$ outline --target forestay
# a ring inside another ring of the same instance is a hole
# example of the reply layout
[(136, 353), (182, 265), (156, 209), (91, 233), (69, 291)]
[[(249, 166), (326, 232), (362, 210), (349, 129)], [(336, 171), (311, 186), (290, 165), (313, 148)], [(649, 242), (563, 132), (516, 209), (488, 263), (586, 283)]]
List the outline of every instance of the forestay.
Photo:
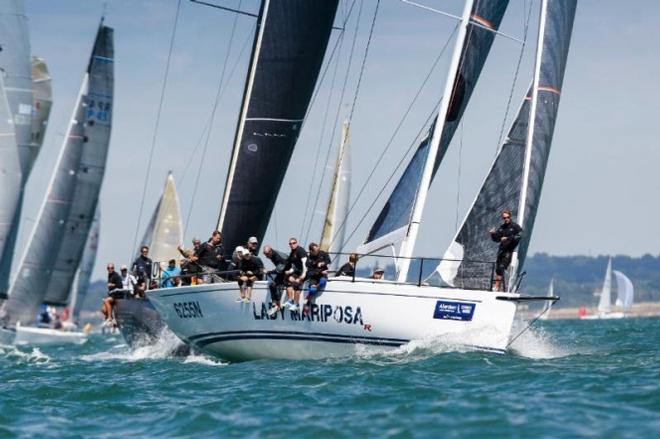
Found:
[[(347, 218), (350, 198), (351, 176), (351, 159), (348, 121), (345, 121), (342, 126), (342, 136), (337, 161), (335, 168), (333, 183), (329, 199), (320, 245), (321, 249), (327, 252), (334, 253), (342, 252), (345, 241), (345, 233), (346, 227), (345, 222)], [(335, 257), (334, 266), (336, 266), (339, 259)]]
[(65, 304), (86, 242), (97, 203), (99, 190), (105, 167), (105, 159), (109, 141), (112, 110), (113, 76), (113, 30), (102, 25), (99, 29), (90, 61), (74, 108), (74, 112), (43, 203), (14, 282), (11, 287), (5, 315), (5, 323), (11, 325), (19, 321), (28, 324), (33, 322), (39, 305), (44, 301), (55, 304)]
[(261, 241), (264, 235), (281, 185), (306, 114), (324, 56), (333, 24), (338, 0), (317, 1), (297, 0), (263, 0), (258, 19), (258, 23), (239, 121), (217, 229), (223, 232), (225, 248), (232, 249), (237, 245), (244, 244), (250, 236), (256, 236)]
[[(508, 4), (508, 1), (482, 0), (473, 2), (470, 12), (469, 21), (462, 41), (456, 42), (460, 52), (456, 70), (449, 73), (449, 87), (451, 99), (447, 105), (443, 125), (436, 127), (442, 131), (433, 165), (431, 180), (437, 171), (460, 122), (479, 77)], [(437, 124), (433, 122), (428, 135), (421, 143), (398, 182), (383, 209), (372, 226), (365, 242), (358, 250), (361, 253), (370, 253), (394, 244), (408, 235), (413, 218), (413, 213), (422, 182), (424, 169), (431, 151), (431, 140)]]
[[(2, 211), (0, 230), (0, 245), (2, 253), (0, 253), (0, 296), (4, 296), (8, 288), (9, 277), (19, 226), (23, 196), (23, 190), (31, 169), (30, 150), (30, 139), (32, 108), (33, 102), (30, 57), (30, 45), (27, 21), (22, 0), (5, 0), (0, 3), (0, 67), (3, 77), (3, 87), (9, 108), (10, 119), (13, 127), (19, 160), (18, 167), (13, 159), (1, 165), (13, 175), (20, 173), (22, 183), (17, 187), (9, 185), (0, 192), (0, 211)], [(11, 223), (8, 227), (6, 218), (10, 218)]]
[(170, 172), (167, 177), (163, 192), (153, 213), (151, 219), (143, 237), (142, 244), (149, 246), (150, 250), (149, 254), (151, 259), (157, 262), (163, 262), (167, 263), (170, 259), (176, 259), (180, 256), (177, 247), (183, 240), (183, 233), (179, 200), (173, 176)]

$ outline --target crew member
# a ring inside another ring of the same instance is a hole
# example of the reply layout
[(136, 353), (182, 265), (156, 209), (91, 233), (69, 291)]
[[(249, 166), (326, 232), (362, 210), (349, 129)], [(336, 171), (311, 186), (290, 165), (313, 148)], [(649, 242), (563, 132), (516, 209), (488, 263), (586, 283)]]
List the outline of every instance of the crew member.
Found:
[(264, 265), (260, 258), (254, 255), (247, 249), (243, 249), (239, 266), (238, 284), (240, 288), (240, 298), (237, 299), (238, 302), (250, 303), (252, 291), (254, 281), (263, 279)]
[[(117, 289), (122, 289), (122, 279), (120, 275), (115, 271), (114, 263), (108, 263), (107, 267), (108, 275), (108, 280), (107, 284), (108, 292), (109, 293)], [(117, 326), (113, 318), (113, 314), (114, 298), (109, 295), (103, 301), (102, 311), (106, 320), (105, 324), (109, 326)]]
[(140, 254), (135, 260), (132, 266), (131, 271), (134, 276), (139, 280), (144, 280), (147, 282), (151, 279), (153, 262), (148, 256), (149, 252), (149, 246), (143, 245), (140, 250)]
[(269, 316), (275, 315), (280, 308), (280, 303), (282, 290), (285, 286), (285, 270), (287, 258), (284, 254), (273, 249), (270, 245), (266, 245), (263, 250), (263, 255), (272, 262), (275, 268), (267, 273), (269, 275), (268, 280), (268, 286), (270, 291), (271, 301), (271, 307), (268, 312)]
[[(313, 242), (309, 244), (309, 252), (307, 260), (307, 268), (309, 283), (306, 303), (306, 307), (314, 301), (318, 293), (324, 290), (327, 283), (327, 278), (329, 267), (331, 260), (328, 253), (320, 249), (320, 246), (316, 243)], [(308, 311), (307, 307), (305, 310)]]
[(504, 275), (511, 262), (513, 253), (520, 241), (523, 231), (520, 225), (514, 222), (511, 217), (511, 212), (508, 208), (502, 211), (502, 218), (503, 222), (497, 229), (491, 228), (489, 232), (493, 241), (499, 243), (497, 255), (496, 266), (495, 272), (496, 272), (494, 288), (495, 291), (502, 291)]
[(303, 248), (298, 245), (297, 239), (292, 237), (289, 241), (289, 245), (291, 249), (287, 262), (285, 272), (287, 276), (287, 295), (289, 300), (283, 305), (293, 311), (297, 311), (302, 289), (306, 275), (306, 269), (307, 253)]
[(336, 276), (343, 276), (354, 277), (356, 264), (359, 258), (356, 253), (349, 254), (349, 261), (342, 266), (336, 273)]
[(216, 273), (224, 269), (225, 268), (224, 249), (222, 242), (222, 236), (220, 232), (216, 230), (212, 234), (211, 238), (206, 242), (201, 244), (196, 254), (198, 259), (198, 263), (204, 270), (206, 274), (204, 277), (204, 283), (211, 283), (222, 280)]
[(180, 277), (181, 273), (181, 269), (176, 266), (176, 259), (172, 259), (168, 261), (168, 266), (161, 274), (161, 279), (160, 288), (171, 288), (176, 286), (180, 286), (181, 282)]
[(120, 268), (120, 274), (122, 281), (122, 289), (132, 292), (134, 288), (137, 283), (137, 279), (133, 275), (129, 273), (126, 265), (122, 265)]

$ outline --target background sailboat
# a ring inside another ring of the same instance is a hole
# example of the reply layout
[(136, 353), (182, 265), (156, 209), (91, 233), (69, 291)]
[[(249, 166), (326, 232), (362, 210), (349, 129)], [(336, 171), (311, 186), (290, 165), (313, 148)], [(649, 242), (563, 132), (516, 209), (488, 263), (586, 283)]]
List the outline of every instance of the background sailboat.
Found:
[[(620, 272), (612, 270), (612, 258), (610, 257), (608, 262), (597, 308), (598, 314), (581, 315), (580, 318), (588, 320), (597, 319), (617, 319), (625, 317), (625, 312), (630, 310), (633, 302), (634, 289), (632, 283), (629, 278)], [(618, 296), (617, 300), (623, 308), (623, 312), (612, 312), (612, 276), (614, 272), (617, 282)]]
[[(110, 137), (113, 103), (113, 83), (114, 67), (113, 30), (101, 24), (97, 33), (93, 49), (76, 103), (67, 134), (53, 173), (44, 202), (40, 210), (5, 307), (3, 320), (4, 326), (12, 327), (22, 323), (23, 332), (27, 334), (27, 326), (34, 323), (38, 307), (43, 302), (55, 305), (66, 305), (94, 217), (104, 173)], [(35, 333), (35, 341), (42, 342), (50, 335), (54, 340), (75, 341), (68, 335), (60, 337), (56, 331), (50, 334)]]
[(14, 133), (14, 139), (17, 149), (19, 163), (17, 168), (13, 157), (6, 157), (8, 161), (0, 165), (14, 177), (18, 173), (22, 179), (17, 187), (14, 183), (9, 184), (0, 191), (0, 259), (0, 298), (6, 297), (9, 285), (10, 272), (19, 229), (25, 185), (34, 163), (31, 144), (32, 115), (33, 111), (33, 94), (29, 35), (23, 0), (7, 0), (0, 2), (0, 67), (3, 77), (3, 90), (9, 109), (9, 114)]
[[(341, 141), (335, 168), (334, 176), (321, 238), (320, 248), (326, 252), (335, 253), (343, 252), (346, 237), (346, 222), (350, 200), (351, 178), (351, 159), (348, 120), (342, 124), (342, 132)], [(340, 260), (339, 255), (333, 258), (332, 267), (337, 268)]]

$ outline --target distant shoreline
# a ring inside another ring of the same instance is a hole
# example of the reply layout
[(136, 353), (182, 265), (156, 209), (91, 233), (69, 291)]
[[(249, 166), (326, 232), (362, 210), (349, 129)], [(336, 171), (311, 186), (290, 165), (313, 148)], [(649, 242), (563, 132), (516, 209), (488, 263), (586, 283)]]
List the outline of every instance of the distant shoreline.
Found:
[[(647, 302), (635, 303), (630, 311), (625, 315), (628, 317), (651, 317), (660, 316), (660, 302), (655, 301), (653, 302)], [(579, 319), (579, 307), (571, 307), (567, 308), (552, 308), (549, 315), (548, 320)], [(529, 319), (534, 318), (538, 314), (539, 310), (521, 310), (520, 315), (525, 318)], [(599, 314), (595, 306), (593, 307), (588, 307), (587, 311), (589, 315), (594, 314)], [(612, 306), (612, 312), (621, 312), (623, 311), (620, 307)]]

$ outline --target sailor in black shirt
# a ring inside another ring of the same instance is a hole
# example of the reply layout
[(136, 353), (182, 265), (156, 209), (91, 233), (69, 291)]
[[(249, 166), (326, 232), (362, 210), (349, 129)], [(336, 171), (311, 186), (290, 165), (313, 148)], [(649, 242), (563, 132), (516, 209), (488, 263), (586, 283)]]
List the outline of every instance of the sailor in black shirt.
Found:
[[(114, 263), (108, 263), (107, 267), (108, 275), (108, 284), (107, 282), (108, 293), (109, 293), (115, 290), (121, 289), (123, 285), (121, 276), (115, 270)], [(114, 298), (111, 296), (107, 296), (103, 301), (102, 307), (102, 311), (105, 317), (107, 325), (115, 326), (116, 324), (113, 319), (113, 314)]]
[(353, 277), (355, 273), (355, 267), (358, 260), (358, 256), (356, 253), (352, 253), (349, 257), (349, 261), (345, 264), (336, 272), (336, 276), (344, 276)]
[(266, 245), (263, 250), (263, 255), (272, 262), (275, 268), (269, 272), (268, 282), (271, 298), (271, 307), (268, 312), (269, 316), (274, 315), (280, 308), (280, 303), (282, 290), (285, 285), (285, 270), (287, 261), (287, 257), (282, 253), (275, 250), (271, 246)]
[(505, 209), (502, 213), (503, 224), (498, 229), (492, 228), (489, 232), (493, 241), (499, 243), (495, 273), (496, 271), (494, 291), (502, 291), (504, 275), (510, 264), (512, 259), (512, 255), (519, 243), (522, 235), (522, 227), (511, 220), (511, 210)]
[(153, 261), (148, 257), (149, 247), (145, 245), (141, 247), (141, 254), (135, 260), (132, 266), (131, 270), (132, 274), (136, 277), (138, 281), (142, 280), (146, 282), (151, 280), (152, 274)]
[(261, 280), (263, 277), (264, 267), (263, 263), (259, 257), (254, 255), (247, 249), (243, 249), (238, 268), (240, 272), (238, 278), (238, 284), (240, 288), (240, 298), (237, 299), (237, 302), (250, 303), (253, 284), (255, 280)]
[(327, 283), (327, 278), (329, 267), (331, 260), (329, 256), (325, 251), (321, 250), (319, 245), (315, 242), (309, 244), (309, 251), (307, 261), (307, 268), (309, 283), (307, 299), (306, 304), (311, 304), (315, 299), (317, 294), (324, 289)]
[(307, 274), (307, 253), (303, 248), (299, 246), (296, 238), (290, 238), (289, 243), (291, 250), (285, 269), (287, 277), (287, 295), (289, 300), (285, 303), (285, 307), (289, 308), (293, 311), (297, 311), (300, 298), (300, 294)]
[(214, 231), (211, 238), (206, 242), (200, 245), (196, 253), (198, 259), (197, 263), (203, 268), (206, 273), (204, 281), (207, 283), (212, 283), (220, 280), (218, 275), (215, 273), (224, 269), (225, 265), (224, 252), (224, 248), (221, 242), (223, 237), (219, 231)]

